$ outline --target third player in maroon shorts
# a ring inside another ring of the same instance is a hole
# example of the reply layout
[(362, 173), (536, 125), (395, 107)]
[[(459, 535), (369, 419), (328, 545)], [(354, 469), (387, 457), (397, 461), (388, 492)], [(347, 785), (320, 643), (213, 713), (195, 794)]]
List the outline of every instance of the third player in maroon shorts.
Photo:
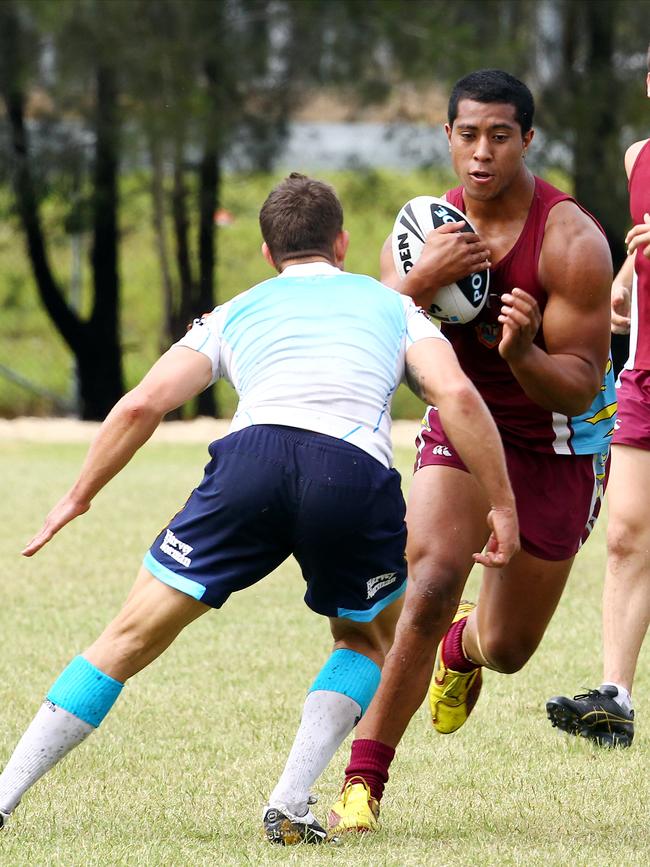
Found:
[(648, 409), (650, 405), (650, 371), (646, 369), (624, 369), (621, 373), (618, 384), (617, 392), (618, 398), (618, 412), (612, 444), (619, 445), (626, 445), (650, 451), (650, 413)]

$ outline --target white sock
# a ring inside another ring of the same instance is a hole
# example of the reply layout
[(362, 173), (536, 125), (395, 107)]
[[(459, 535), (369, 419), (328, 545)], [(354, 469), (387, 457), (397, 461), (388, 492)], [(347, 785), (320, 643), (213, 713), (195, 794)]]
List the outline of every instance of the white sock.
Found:
[(93, 731), (94, 727), (60, 707), (46, 700), (21, 738), (0, 777), (0, 812), (11, 813), (20, 801), (24, 793), (42, 776), (72, 749), (80, 743)]
[(624, 686), (613, 682), (603, 682), (599, 688), (602, 692), (603, 688), (608, 686), (617, 688), (618, 694), (612, 698), (628, 713), (633, 710), (633, 705), (630, 693)]
[(297, 816), (302, 816), (308, 811), (308, 801), (311, 787), (329, 763), (338, 748), (352, 730), (361, 715), (361, 707), (356, 701), (341, 693), (324, 690), (317, 690), (308, 694), (304, 706), (301, 722), (284, 770), (280, 779), (269, 799), (269, 804), (278, 808), (284, 807)]

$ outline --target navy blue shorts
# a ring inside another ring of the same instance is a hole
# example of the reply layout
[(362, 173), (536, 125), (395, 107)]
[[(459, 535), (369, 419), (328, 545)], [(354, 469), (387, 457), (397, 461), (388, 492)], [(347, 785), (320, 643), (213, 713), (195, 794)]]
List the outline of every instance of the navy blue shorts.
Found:
[(247, 427), (212, 443), (204, 477), (185, 505), (160, 534), (144, 559), (144, 566), (159, 580), (213, 607), (221, 607), (231, 593), (257, 583), (293, 553), (300, 566), (307, 585), (304, 599), (310, 608), (320, 614), (367, 622), (404, 592), (406, 579), (404, 503), (398, 474), (352, 444), (318, 433), (273, 424)]

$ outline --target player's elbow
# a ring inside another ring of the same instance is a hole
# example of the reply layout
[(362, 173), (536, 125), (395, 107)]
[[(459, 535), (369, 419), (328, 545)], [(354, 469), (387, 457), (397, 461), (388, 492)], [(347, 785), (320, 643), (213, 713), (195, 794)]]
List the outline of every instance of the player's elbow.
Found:
[(436, 405), (443, 414), (446, 408), (453, 408), (455, 416), (465, 416), (470, 419), (476, 411), (477, 405), (481, 401), (475, 388), (468, 378), (463, 375), (449, 380), (441, 387), (437, 389), (435, 396), (427, 396), (428, 403)]
[(566, 392), (565, 399), (562, 407), (554, 407), (554, 411), (559, 411), (569, 416), (577, 416), (587, 412), (600, 391), (602, 384), (602, 377), (596, 370), (587, 375), (582, 382), (576, 382), (573, 390)]
[(120, 413), (124, 421), (129, 427), (134, 426), (144, 426), (154, 423), (158, 423), (164, 414), (164, 410), (161, 410), (153, 396), (139, 389), (134, 389), (123, 397), (116, 406), (116, 410)]

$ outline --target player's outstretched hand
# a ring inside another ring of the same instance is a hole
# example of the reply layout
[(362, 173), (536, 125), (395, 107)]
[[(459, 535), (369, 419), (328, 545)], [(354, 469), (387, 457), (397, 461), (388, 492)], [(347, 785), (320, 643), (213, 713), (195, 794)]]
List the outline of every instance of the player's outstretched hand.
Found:
[(519, 288), (515, 288), (509, 293), (505, 293), (502, 297), (502, 308), (498, 319), (502, 326), (502, 336), (499, 346), (499, 353), (508, 362), (515, 362), (529, 350), (540, 326), (542, 318), (540, 310), (536, 300), (533, 296)]
[(419, 281), (436, 290), (441, 287), (453, 283), (469, 274), (486, 270), (490, 267), (490, 250), (475, 232), (461, 231), (466, 224), (462, 221), (448, 223), (430, 232), (420, 255), (412, 270), (417, 272)]
[(628, 254), (633, 254), (638, 248), (646, 258), (650, 259), (650, 214), (646, 213), (644, 216), (644, 223), (634, 225), (625, 238)]
[(26, 546), (21, 552), (25, 557), (30, 557), (43, 547), (60, 529), (75, 518), (89, 510), (90, 502), (81, 502), (73, 498), (70, 494), (66, 494), (54, 507), (48, 515), (42, 528)]
[(515, 507), (511, 508), (492, 508), (487, 517), (487, 522), (491, 530), (490, 537), (483, 553), (477, 553), (473, 554), (474, 561), (485, 566), (496, 568), (505, 566), (518, 551), (520, 547), (518, 518)]
[(611, 331), (615, 334), (629, 334), (631, 323), (631, 294), (629, 288), (619, 283), (612, 284), (611, 299)]

